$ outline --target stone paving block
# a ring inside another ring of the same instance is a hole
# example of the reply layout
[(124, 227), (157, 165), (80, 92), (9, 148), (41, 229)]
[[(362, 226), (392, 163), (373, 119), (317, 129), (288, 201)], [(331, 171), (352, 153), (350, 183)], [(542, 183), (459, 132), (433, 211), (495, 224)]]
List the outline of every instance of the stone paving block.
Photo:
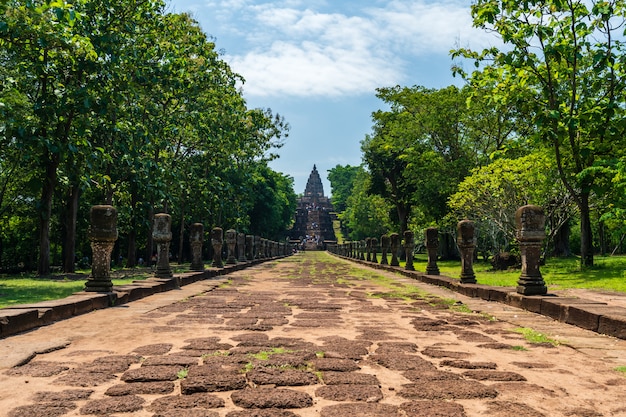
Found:
[(257, 389), (246, 389), (232, 393), (231, 398), (234, 404), (243, 408), (278, 408), (282, 409), (305, 408), (313, 405), (313, 400), (310, 395), (304, 392), (281, 388), (276, 389), (268, 388), (261, 388)]
[(439, 276), (433, 275), (423, 275), (420, 280), (425, 283), (431, 285), (439, 285), (440, 279), (439, 281)]
[[(145, 281), (157, 282), (161, 284), (160, 291), (169, 291), (175, 289), (180, 288), (181, 284), (182, 276), (175, 276), (171, 278), (149, 278)], [(142, 282), (140, 281), (133, 281), (136, 282)], [(194, 280), (190, 282), (195, 282)]]
[(40, 324), (49, 324), (53, 322), (71, 317), (74, 315), (74, 302), (68, 302), (64, 300), (52, 300), (39, 303), (14, 306), (11, 308), (18, 309), (22, 309), (26, 310), (31, 309), (35, 309), (39, 310), (39, 318)]
[(574, 305), (582, 306), (587, 305), (591, 306), (596, 305), (606, 305), (605, 303), (589, 301), (590, 300), (582, 300), (578, 298), (554, 297), (544, 297), (542, 300), (540, 313), (544, 315), (563, 322), (566, 322), (567, 316), (567, 310), (569, 306)]
[(611, 307), (607, 305), (585, 303), (565, 305), (565, 323), (574, 325), (589, 330), (597, 332), (599, 327), (600, 318), (615, 311), (615, 307)]
[(0, 310), (0, 337), (4, 337), (22, 332), (39, 326), (41, 322), (39, 318), (40, 314), (38, 309), (32, 308), (22, 309), (8, 308)]
[(130, 302), (143, 298), (147, 297), (154, 294), (158, 292), (153, 285), (148, 285), (136, 283), (130, 284), (117, 287), (116, 286), (116, 290), (123, 292), (128, 294), (128, 302)]
[(604, 334), (622, 339), (626, 339), (626, 312), (620, 308), (615, 311), (602, 316), (599, 320), (598, 331), (599, 333)]
[(383, 399), (383, 394), (379, 387), (374, 385), (361, 385), (342, 384), (338, 385), (328, 385), (322, 386), (316, 389), (315, 392), (316, 397), (320, 397), (332, 401), (355, 401), (371, 403), (378, 402)]
[(65, 301), (70, 303), (74, 303), (73, 315), (81, 315), (93, 311), (95, 307), (94, 301), (101, 301), (96, 304), (100, 306), (105, 299), (108, 305), (108, 296), (105, 294), (95, 294), (91, 295), (87, 294), (79, 294), (77, 295), (72, 295), (59, 301)]
[(457, 290), (460, 294), (470, 297), (475, 298), (479, 297), (478, 296), (478, 289), (476, 284), (459, 284)]
[(489, 301), (502, 302), (502, 303), (506, 302), (509, 293), (515, 292), (515, 287), (490, 287), (489, 296)]
[(542, 297), (532, 296), (527, 296), (517, 293), (508, 293), (507, 296), (506, 303), (514, 307), (520, 308), (535, 313), (540, 313), (541, 309)]

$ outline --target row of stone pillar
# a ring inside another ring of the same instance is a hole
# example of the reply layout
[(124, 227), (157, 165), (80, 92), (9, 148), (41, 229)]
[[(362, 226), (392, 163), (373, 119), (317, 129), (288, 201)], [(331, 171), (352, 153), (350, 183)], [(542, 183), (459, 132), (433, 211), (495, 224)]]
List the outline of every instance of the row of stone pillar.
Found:
[[(522, 272), (518, 283), (517, 292), (526, 295), (539, 295), (547, 293), (547, 289), (539, 268), (541, 257), (541, 246), (545, 236), (545, 216), (540, 206), (528, 205), (519, 208), (516, 212), (516, 237), (519, 243), (522, 263)], [(348, 258), (377, 263), (377, 253), (379, 248), (382, 254), (380, 265), (388, 264), (388, 253), (391, 253), (390, 266), (399, 266), (397, 255), (401, 245), (406, 257), (405, 269), (411, 271), (415, 270), (413, 263), (413, 252), (415, 245), (414, 235), (412, 231), (404, 231), (402, 242), (398, 233), (381, 236), (380, 241), (376, 238), (369, 238), (359, 241), (352, 241), (335, 245), (330, 245), (329, 251)], [(461, 256), (461, 267), (460, 282), (466, 284), (473, 284), (477, 283), (473, 267), (474, 253), (476, 245), (475, 228), (474, 223), (469, 220), (462, 220), (457, 225), (457, 243)], [(440, 271), (437, 265), (439, 243), (438, 228), (431, 227), (425, 230), (425, 244), (428, 257), (428, 261), (425, 273), (431, 275), (439, 275)]]
[[(239, 233), (233, 229), (229, 229), (224, 233), (222, 228), (216, 227), (211, 230), (211, 243), (213, 250), (213, 258), (211, 266), (215, 268), (223, 268), (225, 264), (232, 264), (289, 255), (293, 251), (288, 243), (277, 242), (256, 236)], [(110, 205), (92, 206), (90, 213), (90, 220), (89, 237), (92, 249), (92, 272), (85, 286), (85, 291), (110, 292), (112, 288), (110, 275), (111, 253), (118, 236), (117, 225), (117, 210)], [(158, 278), (169, 278), (173, 276), (169, 261), (169, 247), (172, 239), (171, 224), (171, 216), (167, 214), (155, 214), (152, 235), (157, 251), (156, 269), (154, 276)], [(192, 255), (190, 270), (195, 271), (204, 271), (204, 264), (202, 258), (202, 251), (204, 240), (204, 226), (200, 223), (195, 223), (190, 228), (190, 243)], [(225, 261), (221, 258), (225, 242), (227, 257)]]

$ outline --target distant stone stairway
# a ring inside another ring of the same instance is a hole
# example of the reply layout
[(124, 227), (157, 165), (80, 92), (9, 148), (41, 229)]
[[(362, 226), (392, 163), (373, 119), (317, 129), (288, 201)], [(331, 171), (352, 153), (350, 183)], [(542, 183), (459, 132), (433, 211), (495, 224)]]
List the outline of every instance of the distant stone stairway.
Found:
[(333, 208), (329, 198), (325, 196), (321, 180), (315, 164), (309, 178), (305, 190), (304, 195), (298, 199), (294, 226), (290, 234), (290, 238), (304, 243), (305, 250), (311, 250), (324, 249), (325, 243), (334, 243), (336, 239), (333, 228), (331, 215)]

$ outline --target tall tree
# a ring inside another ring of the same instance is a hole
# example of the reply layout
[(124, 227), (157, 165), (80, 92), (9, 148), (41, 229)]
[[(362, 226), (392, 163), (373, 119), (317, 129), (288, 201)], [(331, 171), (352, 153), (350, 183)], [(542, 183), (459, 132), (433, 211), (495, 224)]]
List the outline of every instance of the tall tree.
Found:
[(555, 183), (556, 169), (546, 154), (537, 152), (515, 159), (500, 158), (485, 166), (476, 169), (459, 184), (458, 191), (449, 197), (448, 204), (451, 209), (452, 223), (462, 218), (474, 220), (480, 225), (478, 230), (486, 237), (481, 241), (489, 243), (483, 245), (488, 247), (480, 249), (496, 252), (507, 250), (509, 245), (514, 242), (516, 229), (515, 220), (516, 210), (523, 205), (532, 204), (544, 207), (549, 231), (549, 240), (556, 238), (563, 226), (567, 224), (572, 215), (573, 203), (568, 193), (559, 182)]
[(338, 216), (348, 229), (350, 239), (355, 240), (361, 240), (367, 237), (377, 237), (389, 233), (397, 228), (398, 225), (393, 223), (390, 218), (390, 214), (395, 208), (380, 195), (369, 193), (371, 176), (362, 167), (358, 167), (352, 191), (346, 202), (346, 210)]
[(626, 15), (624, 0), (597, 1), (569, 0), (538, 0), (522, 1), (478, 0), (472, 6), (473, 25), (497, 33), (505, 44), (502, 49), (492, 48), (479, 52), (463, 49), (456, 50), (453, 55), (474, 59), (479, 69), (471, 75), (471, 82), (478, 88), (486, 85), (493, 86), (491, 95), (496, 102), (515, 103), (520, 94), (531, 99), (528, 103), (533, 110), (531, 119), (541, 143), (550, 148), (560, 179), (575, 201), (580, 213), (581, 241), (581, 266), (592, 266), (594, 257), (591, 220), (591, 203), (594, 193), (601, 194), (598, 179), (607, 174), (602, 167), (610, 165), (624, 150), (624, 90), (626, 83), (624, 70), (626, 57), (621, 39)]
[(58, 168), (67, 155), (76, 151), (73, 132), (75, 119), (85, 112), (84, 99), (86, 93), (84, 86), (88, 76), (88, 67), (97, 57), (89, 38), (78, 30), (79, 11), (74, 6), (67, 3), (40, 0), (31, 2), (8, 1), (4, 3), (0, 36), (0, 45), (7, 53), (13, 64), (18, 66), (23, 73), (23, 89), (27, 91), (36, 121), (36, 127), (24, 140), (23, 146), (29, 148), (30, 155), (38, 155), (41, 162), (39, 176), (41, 183), (40, 203), (39, 258), (38, 273), (49, 274), (50, 262), (50, 223), (52, 215), (52, 201), (57, 182)]
[(396, 207), (401, 232), (407, 229), (412, 210), (417, 210), (431, 220), (441, 219), (446, 212), (445, 201), (475, 163), (475, 158), (471, 157), (471, 132), (466, 126), (467, 118), (466, 93), (453, 86), (438, 90), (421, 87), (398, 87), (378, 89), (378, 96), (391, 108), (387, 111), (378, 111), (373, 114), (374, 125), (373, 134), (366, 137), (362, 144), (363, 158), (372, 176), (371, 183), (373, 192), (382, 196)]
[(361, 170), (360, 166), (341, 165), (337, 165), (329, 170), (328, 171), (328, 180), (330, 181), (331, 189), (331, 200), (335, 211), (340, 213), (346, 210), (347, 204), (347, 199), (351, 194), (354, 187), (354, 183), (357, 175)]

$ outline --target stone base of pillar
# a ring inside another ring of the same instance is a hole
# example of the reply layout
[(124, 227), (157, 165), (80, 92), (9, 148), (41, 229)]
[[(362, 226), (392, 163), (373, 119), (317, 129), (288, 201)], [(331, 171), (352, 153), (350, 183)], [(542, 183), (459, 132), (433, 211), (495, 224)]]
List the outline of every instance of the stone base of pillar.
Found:
[(161, 269), (157, 268), (156, 273), (155, 271), (154, 277), (159, 278), (169, 278), (173, 277), (173, 273), (172, 273), (171, 269), (167, 269), (163, 268)]
[(460, 280), (461, 283), (464, 284), (476, 284), (477, 282), (475, 275), (465, 275), (467, 276), (461, 275)]
[(544, 282), (542, 278), (521, 278), (518, 280), (517, 293), (524, 295), (544, 295), (548, 293), (547, 287)]
[(204, 271), (204, 264), (202, 263), (194, 264), (193, 262), (190, 266), (190, 270), (193, 271)]
[(85, 284), (84, 291), (89, 292), (111, 292), (113, 286), (112, 281), (108, 280), (93, 280), (89, 279)]
[(438, 267), (436, 266), (427, 266), (426, 271), (425, 271), (427, 275), (440, 275), (440, 271)]

